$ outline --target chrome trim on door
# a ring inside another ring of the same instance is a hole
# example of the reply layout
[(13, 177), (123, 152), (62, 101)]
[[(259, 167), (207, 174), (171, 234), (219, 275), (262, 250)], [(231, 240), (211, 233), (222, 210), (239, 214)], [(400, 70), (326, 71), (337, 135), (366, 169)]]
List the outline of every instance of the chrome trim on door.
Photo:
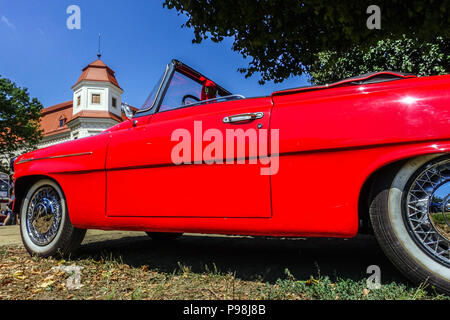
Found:
[(35, 161), (41, 160), (54, 159), (68, 157), (81, 156), (85, 155), (89, 155), (93, 153), (94, 152), (86, 152), (84, 153), (80, 153), (64, 155), (54, 156), (38, 158), (28, 159), (24, 159), (17, 162), (16, 164), (18, 164)]

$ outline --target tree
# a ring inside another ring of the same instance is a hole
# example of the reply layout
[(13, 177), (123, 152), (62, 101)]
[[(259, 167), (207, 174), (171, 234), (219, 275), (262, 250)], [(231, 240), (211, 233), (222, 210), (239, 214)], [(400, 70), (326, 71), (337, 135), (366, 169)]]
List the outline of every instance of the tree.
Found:
[(8, 79), (0, 77), (0, 171), (5, 172), (9, 172), (9, 160), (18, 152), (25, 152), (34, 149), (37, 145), (42, 137), (42, 131), (40, 128), (40, 119), (43, 106), (36, 98), (30, 99), (27, 89), (18, 87)]
[(381, 29), (369, 29), (366, 24), (371, 15), (367, 13), (368, 7), (374, 4), (372, 0), (355, 1), (351, 0), (332, 1), (320, 0), (250, 0), (246, 1), (236, 0), (165, 0), (164, 6), (187, 16), (187, 21), (183, 26), (192, 28), (194, 32), (194, 44), (209, 38), (216, 43), (230, 36), (233, 40), (233, 50), (241, 53), (243, 57), (251, 57), (248, 67), (239, 69), (247, 78), (258, 72), (262, 74), (260, 83), (270, 80), (280, 82), (292, 75), (297, 76), (309, 71), (313, 65), (317, 68), (318, 54), (323, 58), (326, 51), (341, 55), (356, 50), (365, 51), (373, 49), (379, 41), (387, 39), (400, 40), (406, 35), (411, 39), (417, 39), (417, 43), (435, 41), (438, 34), (446, 40), (450, 35), (450, 0), (413, 0), (409, 1), (397, 0), (380, 0), (375, 2), (381, 8)]
[(388, 39), (379, 41), (374, 45), (367, 48), (363, 48), (356, 46), (345, 52), (341, 53), (326, 51), (319, 53), (316, 60), (308, 69), (310, 80), (313, 84), (323, 84), (335, 82), (343, 79), (371, 72), (389, 70), (415, 74), (419, 76), (436, 75), (448, 73), (450, 70), (450, 40), (437, 37), (434, 41), (424, 42), (404, 36), (400, 39), (394, 40)]

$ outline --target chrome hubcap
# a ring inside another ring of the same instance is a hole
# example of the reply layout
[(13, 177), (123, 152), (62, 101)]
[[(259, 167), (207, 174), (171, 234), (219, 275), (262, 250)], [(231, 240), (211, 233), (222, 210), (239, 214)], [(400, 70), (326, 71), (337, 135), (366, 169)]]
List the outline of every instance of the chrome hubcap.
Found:
[(406, 199), (406, 215), (407, 225), (417, 241), (426, 252), (431, 254), (436, 260), (450, 266), (450, 160), (444, 160), (431, 165), (425, 168), (416, 178), (409, 189)]
[(432, 194), (428, 210), (430, 220), (436, 230), (448, 241), (450, 241), (450, 182), (447, 182), (437, 188)]
[(45, 186), (38, 189), (33, 195), (28, 206), (27, 211), (26, 222), (27, 232), (32, 242), (37, 245), (42, 246), (48, 245), (54, 238), (59, 230), (62, 214), (62, 205), (60, 196), (54, 188), (50, 186)]

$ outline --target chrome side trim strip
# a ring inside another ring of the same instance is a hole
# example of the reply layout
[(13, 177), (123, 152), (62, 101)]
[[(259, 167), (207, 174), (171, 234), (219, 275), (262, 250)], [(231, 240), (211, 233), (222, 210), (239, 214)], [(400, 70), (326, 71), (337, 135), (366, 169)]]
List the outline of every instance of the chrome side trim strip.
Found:
[(80, 153), (64, 155), (54, 156), (46, 157), (31, 159), (26, 159), (18, 161), (16, 164), (26, 163), (29, 162), (41, 160), (55, 159), (60, 158), (71, 157), (87, 155), (90, 155), (94, 152), (87, 152), (83, 153)]

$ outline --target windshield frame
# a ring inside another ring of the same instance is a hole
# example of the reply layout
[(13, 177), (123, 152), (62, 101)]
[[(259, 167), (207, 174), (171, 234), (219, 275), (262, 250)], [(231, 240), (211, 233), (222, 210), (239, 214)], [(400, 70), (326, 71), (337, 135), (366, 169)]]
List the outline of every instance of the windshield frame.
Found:
[(169, 83), (170, 83), (173, 74), (175, 70), (175, 66), (173, 62), (173, 61), (167, 65), (166, 68), (164, 75), (161, 82), (160, 81), (159, 87), (154, 100), (151, 106), (145, 109), (137, 110), (133, 118), (141, 117), (147, 115), (154, 114), (159, 107), (160, 103), (161, 104)]
[[(156, 95), (154, 101), (151, 106), (145, 109), (139, 110), (136, 111), (133, 118), (136, 118), (153, 114), (159, 111), (161, 105), (168, 89), (173, 76), (176, 71), (189, 77), (193, 78), (193, 79), (202, 77), (208, 79), (198, 72), (177, 60), (173, 60), (166, 66), (166, 70), (163, 79), (160, 84)], [(232, 95), (231, 92), (216, 84), (219, 93), (223, 96)]]

